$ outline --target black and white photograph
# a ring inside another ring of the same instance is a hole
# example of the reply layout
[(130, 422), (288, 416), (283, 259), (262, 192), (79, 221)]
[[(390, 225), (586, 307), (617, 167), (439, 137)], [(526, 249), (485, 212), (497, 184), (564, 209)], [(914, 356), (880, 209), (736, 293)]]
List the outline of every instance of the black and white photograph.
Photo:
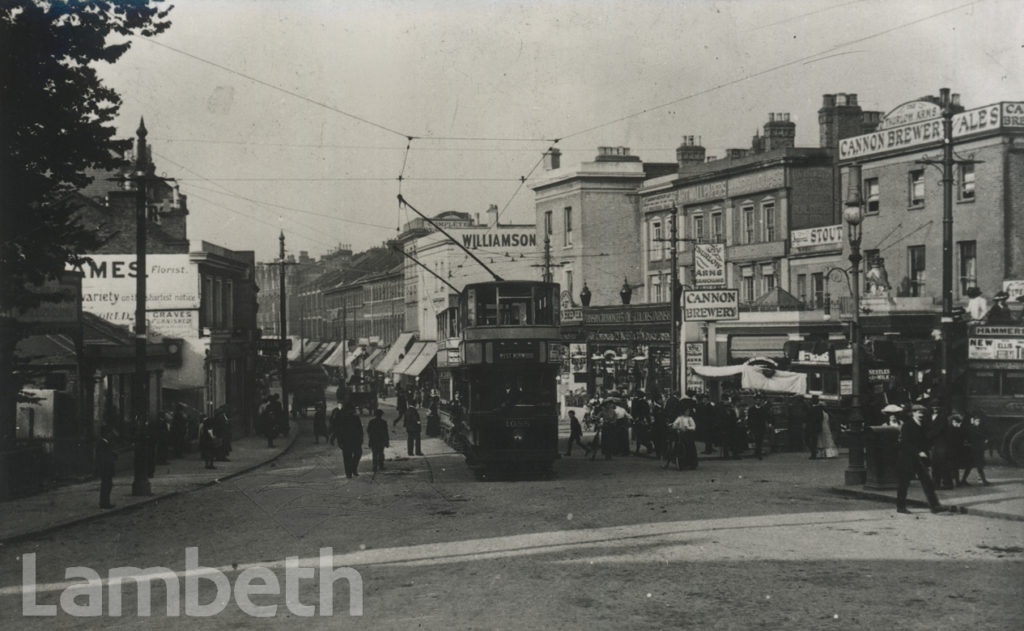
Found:
[(0, 619), (5, 629), (369, 629), (1016, 630), (1024, 620), (1024, 10), (1007, 0), (0, 0)]

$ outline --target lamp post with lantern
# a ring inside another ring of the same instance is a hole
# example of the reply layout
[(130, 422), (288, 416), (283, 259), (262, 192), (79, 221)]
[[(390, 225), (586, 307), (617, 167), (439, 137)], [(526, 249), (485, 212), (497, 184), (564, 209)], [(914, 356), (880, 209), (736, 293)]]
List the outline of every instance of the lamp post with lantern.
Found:
[(852, 392), (849, 418), (848, 449), (848, 464), (845, 474), (845, 485), (863, 485), (866, 481), (866, 472), (864, 452), (864, 422), (861, 407), (861, 392), (862, 388), (861, 369), (860, 292), (861, 239), (862, 235), (861, 226), (863, 219), (863, 203), (861, 191), (861, 165), (850, 165), (847, 172), (848, 184), (843, 216), (848, 230), (847, 234), (851, 249), (849, 257), (852, 275), (851, 291), (852, 297), (852, 314), (849, 337), (852, 354)]

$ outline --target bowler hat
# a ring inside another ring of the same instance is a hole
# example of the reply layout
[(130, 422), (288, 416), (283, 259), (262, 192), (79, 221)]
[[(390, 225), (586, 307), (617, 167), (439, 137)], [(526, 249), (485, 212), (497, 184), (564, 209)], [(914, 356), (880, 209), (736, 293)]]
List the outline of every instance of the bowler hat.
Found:
[(1000, 291), (994, 295), (994, 299), (997, 300), (1005, 300), (1009, 298), (1009, 295), (1007, 291), (1003, 290)]
[(925, 406), (920, 404), (914, 404), (911, 409), (912, 412), (920, 411), (921, 412), (927, 412), (928, 410), (929, 409)]
[(882, 408), (881, 412), (886, 413), (899, 413), (903, 411), (903, 407), (895, 403), (891, 403)]

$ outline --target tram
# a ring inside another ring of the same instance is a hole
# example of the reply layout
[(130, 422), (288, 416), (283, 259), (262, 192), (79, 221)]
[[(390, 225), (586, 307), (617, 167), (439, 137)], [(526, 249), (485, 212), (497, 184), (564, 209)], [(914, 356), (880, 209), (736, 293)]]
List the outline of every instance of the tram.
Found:
[(440, 345), (437, 365), (444, 381), (449, 381), (452, 397), (450, 443), (463, 452), (468, 466), (479, 474), (492, 470), (549, 470), (558, 456), (558, 417), (556, 384), (563, 348), (559, 333), (559, 284), (533, 281), (494, 281), (469, 284), (461, 292), (458, 304), (438, 316)]
[(992, 443), (1004, 460), (1018, 466), (1024, 466), (1024, 325), (971, 325), (969, 331), (969, 342), (967, 358), (967, 382), (965, 408), (983, 413), (987, 418), (988, 430)]

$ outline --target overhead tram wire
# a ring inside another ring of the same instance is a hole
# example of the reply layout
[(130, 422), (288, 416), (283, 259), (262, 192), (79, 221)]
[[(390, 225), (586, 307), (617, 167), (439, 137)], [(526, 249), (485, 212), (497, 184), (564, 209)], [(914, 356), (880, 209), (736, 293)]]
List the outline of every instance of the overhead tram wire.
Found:
[(427, 216), (412, 205), (399, 194), (398, 199), (400, 204), (412, 210), (448, 238), (453, 243), (454, 243), (465, 252), (485, 270), (498, 282), (505, 280), (497, 274), (481, 260), (461, 243), (452, 237), (449, 233)]
[(880, 37), (905, 28), (916, 25), (953, 12), (975, 5), (977, 1), (972, 1), (913, 20), (861, 37), (849, 40), (827, 49), (730, 80), (658, 105), (646, 108), (640, 111), (624, 115), (612, 120), (564, 135), (562, 139), (572, 138), (651, 112), (655, 111), (734, 85), (792, 66), (814, 60), (852, 45)]

